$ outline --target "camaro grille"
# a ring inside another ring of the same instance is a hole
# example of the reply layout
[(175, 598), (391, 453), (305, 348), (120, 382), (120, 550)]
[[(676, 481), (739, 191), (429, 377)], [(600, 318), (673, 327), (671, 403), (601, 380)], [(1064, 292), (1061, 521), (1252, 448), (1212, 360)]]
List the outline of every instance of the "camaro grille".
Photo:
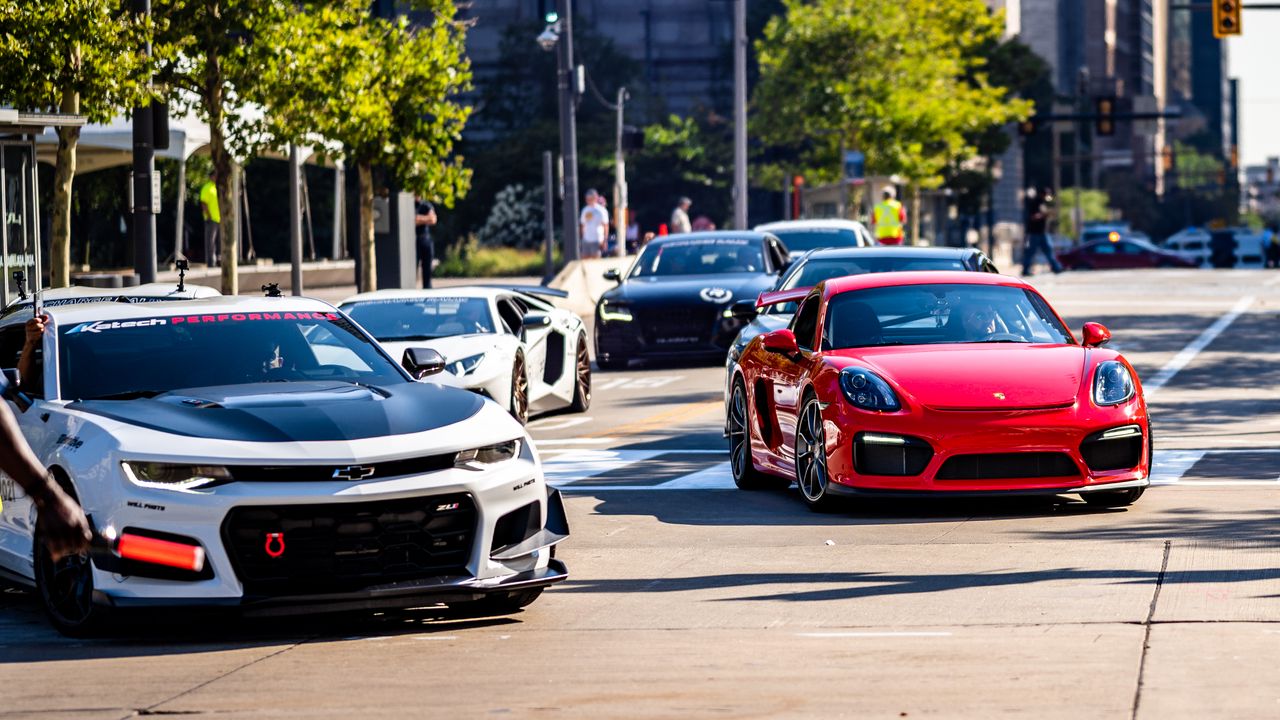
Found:
[(708, 341), (716, 318), (720, 308), (709, 306), (704, 308), (655, 308), (638, 311), (638, 320), (644, 333), (646, 342), (654, 346), (700, 344)]
[(971, 454), (954, 456), (945, 461), (936, 476), (938, 480), (973, 480), (1066, 477), (1079, 476), (1079, 469), (1069, 455), (1059, 452), (1020, 452), (997, 454)]
[(282, 466), (232, 466), (228, 468), (236, 482), (312, 482), (373, 480), (434, 472), (454, 467), (456, 452), (412, 458), (357, 464), (345, 464)]
[(466, 574), (477, 522), (475, 502), (468, 493), (367, 502), (274, 506), (248, 506), (232, 508), (224, 521), (221, 534), (246, 595), (267, 596), (297, 595), (353, 591), (373, 585), (440, 576)]

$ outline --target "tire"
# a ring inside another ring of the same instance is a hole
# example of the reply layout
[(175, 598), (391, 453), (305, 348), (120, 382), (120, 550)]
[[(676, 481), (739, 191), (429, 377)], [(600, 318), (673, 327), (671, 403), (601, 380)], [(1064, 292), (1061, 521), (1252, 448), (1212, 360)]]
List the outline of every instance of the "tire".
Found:
[(575, 354), (575, 383), (573, 399), (569, 409), (573, 412), (584, 412), (590, 407), (592, 395), (591, 390), (591, 363), (585, 335), (580, 335)]
[(529, 414), (528, 379), (524, 356), (517, 353), (513, 366), (512, 374), (509, 413), (523, 425), (527, 423)]
[(1081, 497), (1089, 506), (1104, 508), (1113, 508), (1124, 507), (1134, 504), (1144, 493), (1146, 488), (1140, 487), (1126, 490), (1082, 493)]
[(36, 592), (43, 609), (51, 624), (63, 635), (79, 638), (98, 636), (110, 628), (111, 621), (109, 608), (96, 605), (92, 602), (93, 590), (92, 567), (88, 553), (67, 557), (54, 563), (44, 544), (42, 537), (37, 536), (34, 562)]
[(449, 604), (450, 609), (462, 615), (476, 617), (503, 615), (514, 613), (531, 604), (539, 598), (545, 588), (534, 588), (532, 589), (490, 594), (479, 600), (459, 602)]
[(836, 512), (844, 509), (846, 504), (842, 498), (833, 496), (830, 492), (830, 481), (827, 471), (827, 460), (825, 446), (825, 433), (821, 412), (821, 406), (815, 395), (808, 394), (803, 404), (796, 427), (795, 450), (795, 463), (796, 481), (806, 505), (815, 512)]
[(751, 458), (750, 441), (750, 416), (745, 387), (740, 380), (734, 383), (726, 421), (726, 429), (729, 434), (731, 470), (735, 484), (739, 489), (751, 491), (760, 490), (783, 490), (790, 486), (790, 480), (767, 474), (757, 470)]

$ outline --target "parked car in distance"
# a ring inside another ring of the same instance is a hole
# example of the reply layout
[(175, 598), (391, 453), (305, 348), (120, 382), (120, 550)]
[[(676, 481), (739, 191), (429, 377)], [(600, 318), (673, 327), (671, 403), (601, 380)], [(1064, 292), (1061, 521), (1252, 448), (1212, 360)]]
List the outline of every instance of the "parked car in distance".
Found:
[(1112, 230), (1106, 238), (1085, 243), (1076, 248), (1058, 255), (1059, 261), (1066, 267), (1072, 269), (1114, 269), (1196, 267), (1196, 263), (1156, 247), (1148, 242), (1132, 238)]
[(755, 227), (755, 231), (769, 233), (778, 237), (789, 250), (789, 260), (794, 261), (811, 250), (831, 248), (870, 247), (878, 244), (865, 226), (860, 222), (841, 219), (803, 219), (769, 223)]

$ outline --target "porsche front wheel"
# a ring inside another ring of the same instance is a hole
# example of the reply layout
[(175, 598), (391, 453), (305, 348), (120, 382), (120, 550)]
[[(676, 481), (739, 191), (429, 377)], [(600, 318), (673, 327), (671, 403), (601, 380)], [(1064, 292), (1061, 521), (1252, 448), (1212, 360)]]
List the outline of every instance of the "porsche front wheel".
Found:
[(528, 395), (529, 389), (525, 361), (523, 355), (517, 354), (512, 370), (510, 402), (509, 410), (512, 416), (522, 424), (527, 424), (529, 412), (529, 399)]
[(820, 403), (815, 396), (810, 395), (804, 403), (797, 424), (795, 446), (795, 460), (796, 480), (803, 498), (810, 509), (819, 512), (832, 512), (842, 509), (842, 499), (833, 496), (830, 492), (824, 429)]
[(790, 481), (763, 473), (756, 469), (752, 460), (750, 444), (750, 423), (745, 386), (739, 381), (734, 383), (726, 425), (730, 446), (731, 470), (735, 484), (741, 490), (763, 490), (784, 489), (790, 485)]

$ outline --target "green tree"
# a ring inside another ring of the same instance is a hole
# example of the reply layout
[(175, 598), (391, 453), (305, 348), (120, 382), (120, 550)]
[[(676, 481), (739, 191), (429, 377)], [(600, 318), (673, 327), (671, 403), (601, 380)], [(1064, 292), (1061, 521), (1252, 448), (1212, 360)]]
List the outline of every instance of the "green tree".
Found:
[(1030, 114), (1031, 102), (1010, 98), (1005, 90), (989, 82), (983, 47), (999, 41), (1003, 16), (991, 13), (981, 0), (785, 0), (786, 13), (771, 20), (756, 47), (762, 74), (753, 99), (756, 108), (769, 110), (756, 114), (756, 128), (765, 140), (784, 146), (807, 146), (802, 156), (818, 180), (835, 180), (838, 147), (863, 150), (870, 175), (904, 175), (913, 188), (938, 187), (948, 166), (975, 153), (975, 134)]
[[(146, 83), (153, 65), (144, 50), (152, 26), (136, 15), (122, 11), (118, 0), (48, 0), (41, 2), (0, 2), (0, 102), (22, 109), (41, 110), (57, 109), (68, 114), (84, 114), (90, 122), (106, 122), (125, 108), (146, 101), (151, 95)], [(76, 167), (80, 127), (60, 127), (54, 179), (49, 267), (52, 287), (69, 285), (71, 196)]]
[(1077, 195), (1078, 193), (1081, 210), (1082, 222), (1087, 223), (1111, 220), (1110, 198), (1104, 190), (1064, 188), (1057, 199), (1056, 206), (1056, 219), (1060, 233), (1072, 237), (1077, 237), (1081, 229), (1074, 227), (1073, 218)]
[(730, 212), (730, 186), (733, 159), (731, 123), (714, 114), (705, 114), (695, 117), (669, 116), (665, 122), (645, 127), (644, 148), (628, 161), (629, 190), (637, 200), (636, 206), (651, 219), (665, 223), (679, 196), (688, 196), (693, 202), (692, 215), (705, 215), (717, 222), (723, 222)]
[(255, 38), (255, 67), (260, 80), (247, 97), (266, 108), (265, 127), (270, 137), (287, 142), (305, 143), (317, 136), (342, 144), (338, 154), (357, 167), (360, 199), (360, 290), (376, 290), (373, 205), (375, 164), (384, 167), (400, 187), (430, 197), (448, 208), (467, 191), (471, 175), (453, 151), (472, 109), (456, 99), (470, 87), (471, 69), (465, 54), (465, 24), (455, 18), (455, 4), (449, 0), (432, 0), (424, 5), (435, 17), (429, 25), (411, 27), (405, 18), (389, 20), (370, 17), (365, 0), (342, 0), (306, 11), (291, 8), (285, 20), (260, 27)]

